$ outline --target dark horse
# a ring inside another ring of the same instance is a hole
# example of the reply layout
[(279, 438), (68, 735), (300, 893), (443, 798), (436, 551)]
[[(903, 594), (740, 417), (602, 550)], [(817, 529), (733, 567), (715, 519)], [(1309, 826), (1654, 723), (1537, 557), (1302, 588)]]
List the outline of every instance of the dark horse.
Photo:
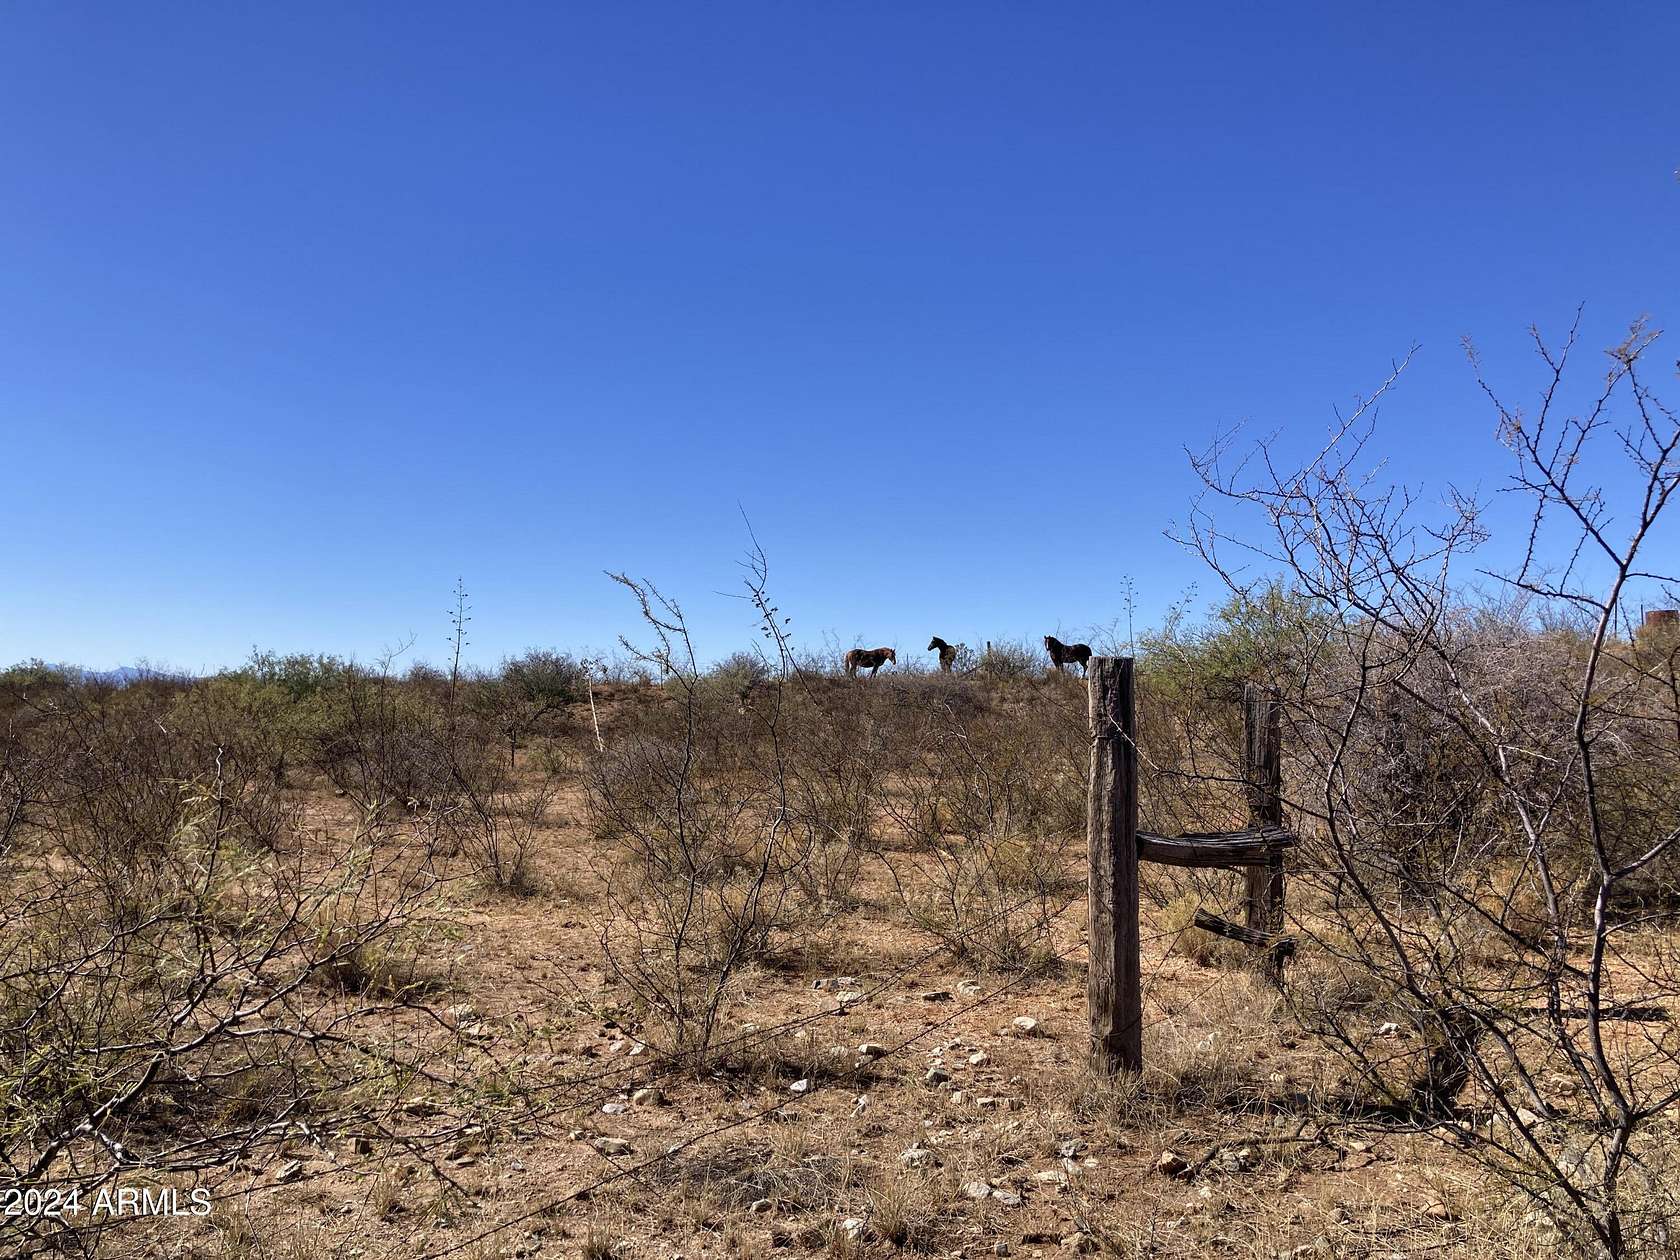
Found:
[(1093, 653), (1089, 645), (1081, 643), (1073, 644), (1064, 644), (1053, 636), (1045, 635), (1044, 643), (1053, 664), (1059, 672), (1066, 663), (1076, 663), (1080, 666), (1082, 674), (1086, 672), (1088, 662)]
[(937, 651), (940, 669), (944, 672), (951, 672), (960, 649), (961, 645), (952, 646), (937, 635), (930, 640), (927, 650), (932, 651)]
[(851, 677), (855, 677), (860, 667), (868, 667), (872, 678), (883, 663), (890, 662), (896, 663), (896, 654), (894, 648), (875, 648), (873, 649), (853, 649), (844, 654), (843, 663), (846, 674)]

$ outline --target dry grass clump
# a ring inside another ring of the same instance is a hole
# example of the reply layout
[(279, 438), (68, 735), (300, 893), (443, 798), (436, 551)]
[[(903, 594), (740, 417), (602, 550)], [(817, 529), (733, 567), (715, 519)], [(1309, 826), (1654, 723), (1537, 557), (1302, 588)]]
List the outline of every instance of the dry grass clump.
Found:
[(647, 1174), (652, 1183), (673, 1189), (696, 1206), (704, 1219), (713, 1220), (725, 1214), (749, 1210), (755, 1203), (768, 1200), (779, 1214), (825, 1211), (857, 1190), (861, 1172), (849, 1155), (797, 1126), (783, 1125), (768, 1129), (766, 1136), (690, 1152), (663, 1162)]
[(631, 1225), (616, 1212), (599, 1212), (591, 1213), (580, 1248), (580, 1254), (583, 1260), (619, 1260), (626, 1252)]
[(1278, 995), (1255, 973), (1237, 972), (1199, 995), (1194, 1003), (1177, 1011), (1174, 1018), (1145, 1028), (1144, 1089), (1180, 1109), (1216, 1107), (1222, 1110), (1250, 1110), (1278, 1097), (1286, 1085), (1278, 1071), (1279, 1018), (1283, 1009)]
[(899, 1169), (887, 1174), (871, 1184), (865, 1196), (867, 1222), (873, 1237), (896, 1248), (918, 1252), (934, 1251), (942, 1232), (943, 1218), (948, 1214), (950, 1199), (941, 1192), (943, 1179), (915, 1171)]
[(338, 1243), (323, 1231), (303, 1225), (279, 1226), (273, 1221), (253, 1214), (248, 1207), (226, 1207), (211, 1216), (214, 1230), (210, 1260), (326, 1260), (338, 1254)]

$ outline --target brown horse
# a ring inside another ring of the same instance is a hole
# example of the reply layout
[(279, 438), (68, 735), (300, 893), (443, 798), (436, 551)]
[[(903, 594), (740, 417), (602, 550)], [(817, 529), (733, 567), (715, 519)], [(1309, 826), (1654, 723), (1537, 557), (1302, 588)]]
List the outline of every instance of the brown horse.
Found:
[(951, 672), (958, 654), (961, 649), (961, 645), (952, 645), (935, 635), (930, 641), (927, 650), (938, 652), (938, 659), (941, 672)]
[(853, 649), (844, 654), (843, 663), (846, 674), (855, 678), (860, 667), (867, 667), (872, 678), (883, 663), (891, 662), (896, 664), (896, 654), (894, 648), (875, 648), (873, 649)]
[(1087, 670), (1087, 665), (1092, 653), (1090, 646), (1082, 643), (1072, 644), (1064, 644), (1053, 636), (1047, 634), (1043, 640), (1053, 665), (1060, 672), (1066, 663), (1078, 663), (1083, 675)]

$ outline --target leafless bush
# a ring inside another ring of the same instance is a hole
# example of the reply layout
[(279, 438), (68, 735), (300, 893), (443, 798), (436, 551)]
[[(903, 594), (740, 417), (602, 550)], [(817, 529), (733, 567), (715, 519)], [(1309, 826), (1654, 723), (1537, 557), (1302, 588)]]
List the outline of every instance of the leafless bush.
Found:
[(1011, 640), (987, 641), (977, 661), (978, 672), (995, 679), (1024, 679), (1042, 674), (1047, 667), (1047, 659), (1042, 651), (1025, 643)]
[(392, 676), (388, 660), (375, 669), (347, 668), (329, 697), (314, 755), (318, 770), (368, 818), (384, 817), (391, 810), (416, 810), (453, 796), (449, 733), (446, 712), (428, 703), (423, 691), (407, 687)]
[[(273, 786), (265, 775), (231, 779), (225, 764), (162, 722), (175, 698), (157, 689), (99, 695), (69, 691), (33, 707), (27, 734), (8, 744), (3, 763), (22, 767), (24, 815), (0, 853), (0, 878), (9, 892), (0, 910), (0, 1094), (0, 1187), (94, 1191), (121, 1176), (191, 1173), (234, 1161), (262, 1161), (297, 1133), (380, 1128), (396, 1092), (423, 1064), (423, 1047), (393, 1048), (387, 1019), (416, 1007), (412, 961), (434, 882), (427, 843), (382, 848), (365, 829), (340, 837), (304, 832), (286, 811), (253, 817), (241, 792)], [(16, 1215), (0, 1220), (0, 1236), (41, 1240), (77, 1230), (79, 1223)]]
[(439, 732), (441, 774), (422, 810), (449, 852), (463, 856), (474, 875), (490, 887), (503, 892), (524, 893), (533, 891), (531, 859), (537, 836), (548, 823), (560, 786), (560, 766), (546, 758), (519, 774), (499, 756), (503, 728), (485, 723), (461, 722), (447, 738)]
[(800, 825), (789, 784), (782, 704), (792, 668), (775, 610), (764, 593), (762, 558), (757, 553), (748, 593), (775, 649), (775, 682), (763, 706), (749, 712), (759, 732), (751, 759), (718, 756), (705, 728), (709, 719), (731, 710), (698, 667), (682, 609), (650, 584), (615, 576), (634, 596), (654, 642), (644, 649), (625, 645), (663, 678), (671, 737), (661, 739), (646, 731), (625, 735), (594, 762), (585, 785), (592, 824), (614, 846), (615, 860), (599, 925), (604, 952), (616, 977), (630, 990), (647, 1015), (649, 1035), (676, 1057), (703, 1062), (717, 1036), (734, 977), (743, 964), (774, 951), (779, 933), (810, 918), (811, 905), (798, 894), (814, 831)]
[(945, 713), (933, 715), (909, 774), (885, 805), (910, 844), (905, 858), (892, 867), (900, 899), (915, 922), (961, 956), (991, 967), (1017, 971), (1044, 964), (1053, 955), (1051, 931), (1055, 918), (1077, 884), (1071, 862), (1084, 829), (1084, 739), (1068, 740), (1056, 724), (1020, 722), (1013, 714), (993, 712), (965, 722)]
[(1434, 519), (1413, 493), (1381, 486), (1363, 471), (1373, 430), (1371, 402), (1359, 406), (1315, 459), (1291, 473), (1266, 449), (1240, 473), (1227, 471), (1219, 450), (1196, 464), (1211, 489), (1186, 537), (1246, 603), (1260, 596), (1232, 559), (1241, 544), (1206, 511), (1214, 499), (1259, 511), (1270, 541), (1247, 550), (1286, 575), (1323, 630), (1287, 670), (1291, 805), (1311, 839), (1298, 879), (1318, 896), (1295, 910), (1308, 945), (1295, 988), (1295, 1003), (1383, 1110), (1465, 1142), (1578, 1246), (1616, 1256), (1662, 1250), (1672, 1215), (1646, 1192), (1665, 1150), (1651, 1123), (1680, 1098), (1676, 1032), (1668, 1017), (1680, 992), (1672, 903), (1652, 894), (1680, 839), (1680, 751), (1669, 679), (1655, 658), (1642, 659), (1628, 610), (1667, 580), (1645, 558), (1660, 553), (1658, 525), (1680, 480), (1680, 425), (1647, 389), (1639, 367), (1655, 336), (1638, 327), (1611, 352), (1604, 382), (1573, 415), (1562, 399), (1574, 331), (1558, 353), (1535, 337), (1546, 371), (1536, 408), (1520, 411), (1494, 398), (1501, 438), (1516, 461), (1511, 487), (1534, 505), (1518, 561), (1504, 570), (1480, 570), (1498, 584), (1492, 596), (1463, 584), (1458, 569), (1488, 538), (1482, 506), (1451, 493)]

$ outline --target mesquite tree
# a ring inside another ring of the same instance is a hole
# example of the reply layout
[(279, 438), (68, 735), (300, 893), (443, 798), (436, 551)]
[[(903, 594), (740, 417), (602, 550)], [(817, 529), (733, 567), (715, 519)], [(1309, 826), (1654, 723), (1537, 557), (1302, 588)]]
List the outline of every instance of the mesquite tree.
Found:
[(1604, 379), (1577, 400), (1569, 367), (1579, 320), (1559, 348), (1533, 335), (1544, 373), (1536, 402), (1519, 408), (1490, 386), (1471, 355), (1513, 466), (1507, 491), (1529, 505), (1514, 546), (1501, 550), (1488, 505), (1449, 489), (1438, 499), (1386, 483), (1375, 472), (1375, 402), (1391, 391), (1401, 369), (1338, 426), (1318, 454), (1292, 468), (1270, 443), (1235, 461), (1229, 440), (1193, 462), (1207, 488), (1182, 536), (1243, 599), (1282, 576), (1311, 614), (1277, 619), (1277, 673), (1288, 698), (1289, 804), (1307, 840), (1290, 906), (1306, 948), (1290, 994), (1302, 1016), (1344, 1057), (1364, 1104), (1355, 1114), (1424, 1127), (1472, 1149), (1576, 1245), (1619, 1257), (1663, 1248), (1675, 1211), (1672, 1140), (1654, 1120), (1680, 1100), (1675, 869), (1680, 831), (1680, 708), (1668, 632), (1636, 625), (1640, 603), (1672, 599), (1670, 501), (1680, 484), (1680, 421), (1648, 388), (1644, 368), (1657, 334), (1639, 325), (1609, 353)]

